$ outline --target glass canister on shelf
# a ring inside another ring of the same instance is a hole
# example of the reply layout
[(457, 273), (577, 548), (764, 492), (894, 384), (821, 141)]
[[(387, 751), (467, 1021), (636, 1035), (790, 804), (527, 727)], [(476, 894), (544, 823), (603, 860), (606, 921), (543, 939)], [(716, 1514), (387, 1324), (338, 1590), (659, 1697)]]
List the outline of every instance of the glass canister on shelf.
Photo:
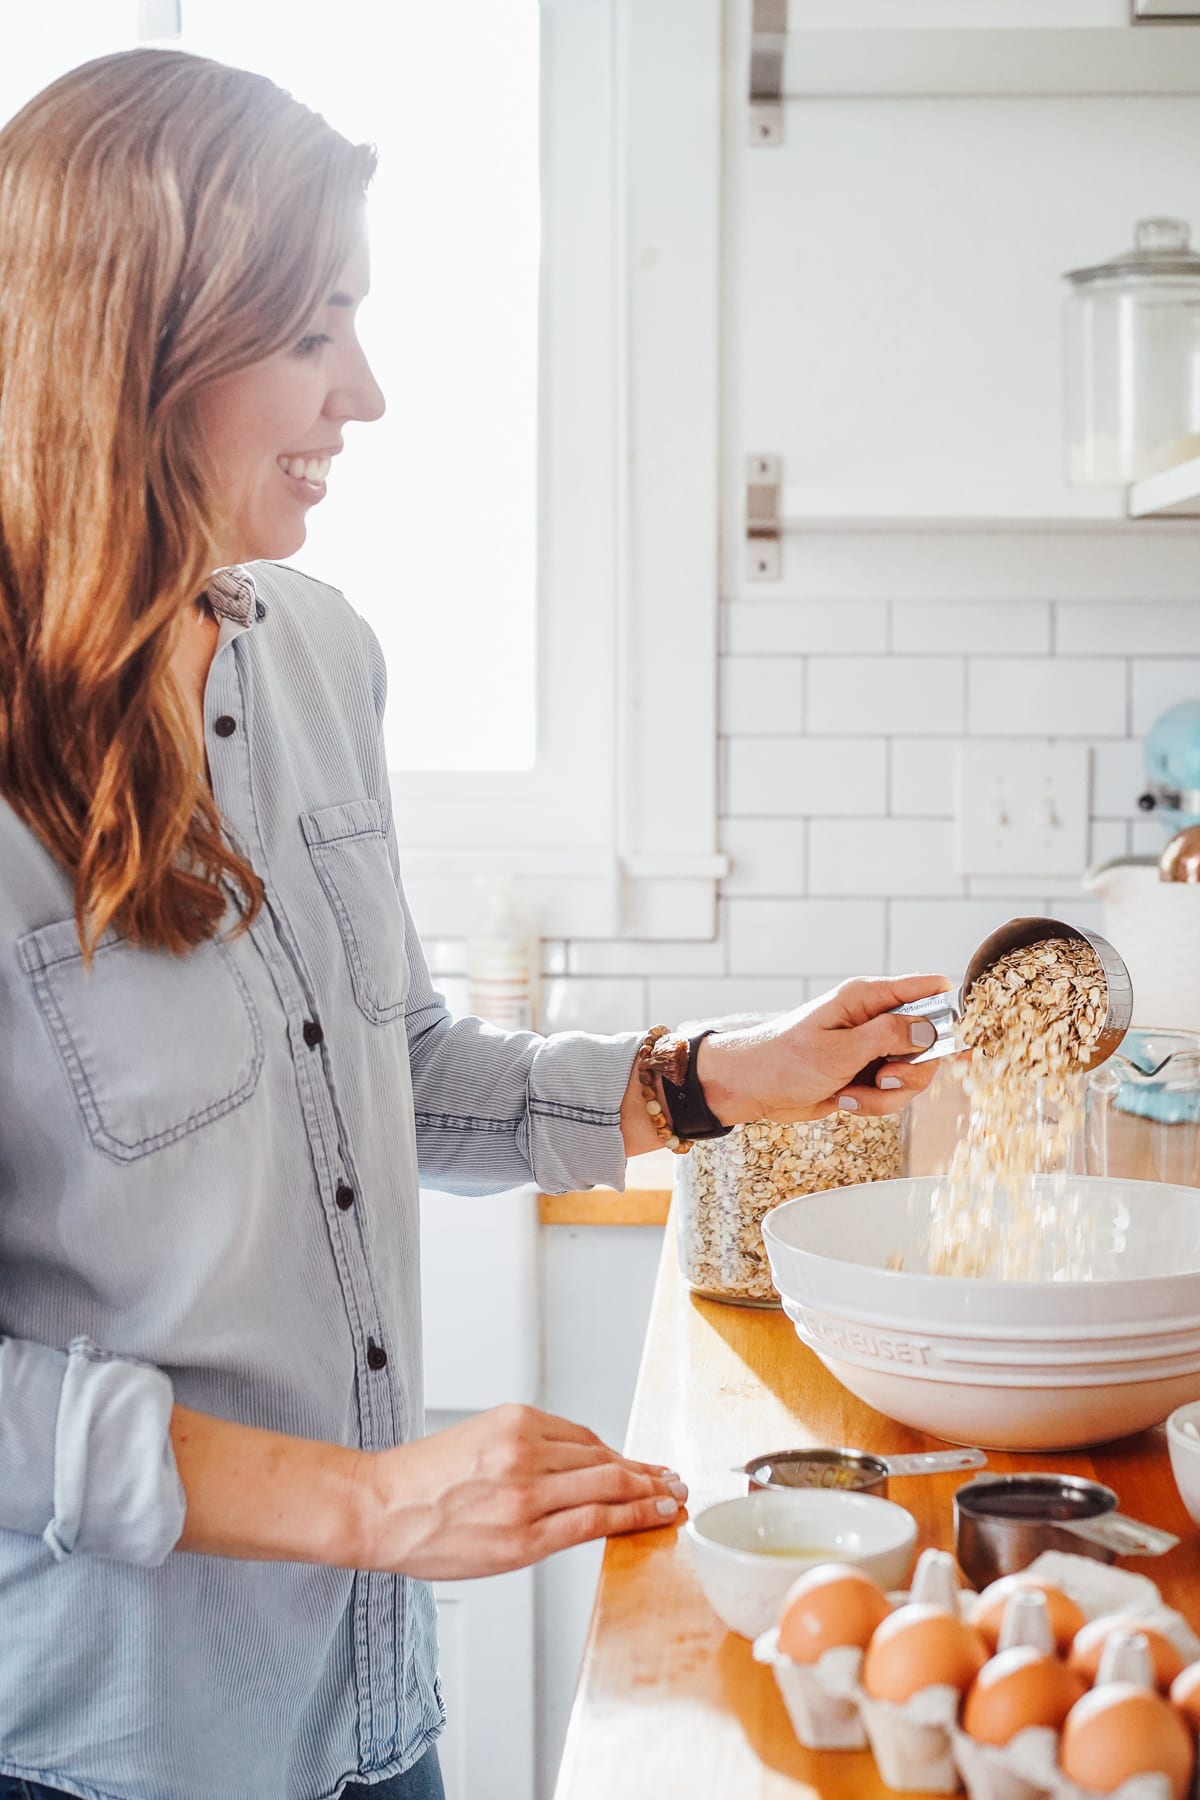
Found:
[(725, 1138), (698, 1141), (686, 1156), (678, 1158), (674, 1175), (674, 1214), (680, 1270), (690, 1290), (702, 1297), (762, 1307), (779, 1306), (761, 1230), (764, 1215), (775, 1206), (800, 1195), (871, 1181), (903, 1177), (908, 1171), (909, 1109), (878, 1118), (840, 1111), (816, 1121), (786, 1125), (762, 1121), (738, 1126)]
[(1070, 271), (1064, 322), (1065, 387), (1068, 479), (1073, 485), (1125, 485), (1200, 455), (1200, 254), (1191, 248), (1188, 223), (1178, 219), (1152, 218), (1137, 222), (1135, 247), (1108, 262)]

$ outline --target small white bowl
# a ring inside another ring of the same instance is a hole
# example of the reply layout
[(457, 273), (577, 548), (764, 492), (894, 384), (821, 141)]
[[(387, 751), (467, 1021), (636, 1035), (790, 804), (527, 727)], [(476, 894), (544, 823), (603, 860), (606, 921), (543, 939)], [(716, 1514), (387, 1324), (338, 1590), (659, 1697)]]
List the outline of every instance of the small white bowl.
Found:
[(858, 1566), (885, 1590), (904, 1586), (917, 1536), (916, 1520), (904, 1508), (881, 1498), (837, 1490), (799, 1489), (789, 1491), (763, 1490), (708, 1506), (687, 1522), (685, 1532), (704, 1595), (731, 1631), (752, 1639), (775, 1623), (780, 1603), (797, 1576), (820, 1563), (845, 1562)]
[(1170, 1463), (1179, 1494), (1187, 1511), (1195, 1523), (1200, 1524), (1200, 1436), (1193, 1436), (1182, 1428), (1189, 1423), (1200, 1433), (1200, 1399), (1176, 1408), (1167, 1418), (1166, 1425)]

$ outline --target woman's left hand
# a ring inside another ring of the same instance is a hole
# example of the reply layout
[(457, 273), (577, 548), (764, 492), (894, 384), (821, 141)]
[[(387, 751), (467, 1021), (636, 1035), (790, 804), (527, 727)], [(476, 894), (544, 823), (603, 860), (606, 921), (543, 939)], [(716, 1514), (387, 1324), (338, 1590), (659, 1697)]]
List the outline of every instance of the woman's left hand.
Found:
[(897, 1006), (948, 991), (952, 984), (943, 976), (915, 975), (896, 978), (854, 979), (796, 1010), (737, 1030), (717, 1031), (699, 1046), (697, 1070), (709, 1107), (726, 1124), (764, 1119), (784, 1123), (819, 1119), (840, 1108), (875, 1115), (898, 1111), (929, 1085), (938, 1066), (936, 1060), (914, 1065), (909, 1058), (932, 1046), (936, 1033), (926, 1019), (894, 1015)]

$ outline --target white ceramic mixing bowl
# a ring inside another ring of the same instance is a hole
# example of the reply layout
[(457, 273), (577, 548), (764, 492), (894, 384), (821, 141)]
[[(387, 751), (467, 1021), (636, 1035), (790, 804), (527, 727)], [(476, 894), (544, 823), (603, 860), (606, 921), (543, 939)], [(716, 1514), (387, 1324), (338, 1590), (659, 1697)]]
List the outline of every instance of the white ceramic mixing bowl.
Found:
[[(921, 1234), (935, 1180), (921, 1178), (840, 1189), (787, 1202), (766, 1217), (763, 1230), (776, 1286), (799, 1335), (848, 1389), (889, 1416), (939, 1436), (992, 1448), (1063, 1449), (1118, 1437), (1158, 1422), (1183, 1401), (1200, 1397), (1200, 1189), (1075, 1177), (1062, 1201), (1071, 1205), (1085, 1235), (1094, 1279), (1027, 1282), (957, 1278), (923, 1274)], [(1052, 1197), (1051, 1178), (1037, 1178), (1040, 1199)]]
[(837, 1489), (759, 1490), (706, 1507), (688, 1521), (684, 1531), (705, 1597), (730, 1629), (751, 1640), (776, 1623), (779, 1606), (796, 1577), (814, 1565), (832, 1561), (854, 1563), (887, 1590), (904, 1586), (917, 1536), (916, 1519), (902, 1507), (880, 1498)]

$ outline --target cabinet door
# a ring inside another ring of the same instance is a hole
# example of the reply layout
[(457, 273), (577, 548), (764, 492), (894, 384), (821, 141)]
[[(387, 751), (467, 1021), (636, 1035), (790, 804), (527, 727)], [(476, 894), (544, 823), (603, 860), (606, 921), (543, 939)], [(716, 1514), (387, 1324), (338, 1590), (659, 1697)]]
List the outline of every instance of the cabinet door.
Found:
[(440, 1670), (449, 1723), (439, 1747), (447, 1800), (530, 1800), (535, 1792), (534, 1739), (534, 1578), (531, 1569), (496, 1577), (435, 1585), (439, 1616)]

